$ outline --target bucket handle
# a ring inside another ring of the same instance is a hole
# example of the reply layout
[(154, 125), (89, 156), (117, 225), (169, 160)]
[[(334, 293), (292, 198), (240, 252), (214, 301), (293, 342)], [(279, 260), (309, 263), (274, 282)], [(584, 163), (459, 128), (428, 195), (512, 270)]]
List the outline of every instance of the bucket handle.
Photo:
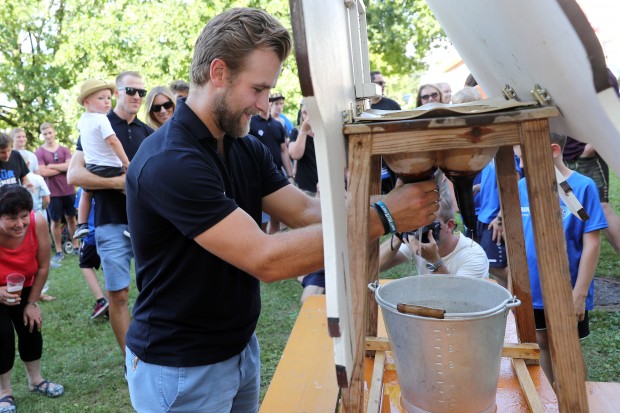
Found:
[(487, 315), (492, 314), (503, 309), (507, 309), (519, 306), (522, 302), (515, 296), (507, 299), (497, 306), (493, 308), (486, 310), (477, 312), (467, 313), (446, 313), (444, 318), (464, 318), (479, 317)]
[[(469, 313), (445, 313), (443, 318), (462, 318), (479, 317), (487, 315), (492, 314), (502, 309), (506, 309), (513, 308), (518, 306), (522, 303), (516, 296), (512, 296), (501, 303), (497, 306), (493, 308), (482, 311)], [(379, 299), (381, 298), (377, 296), (377, 291), (380, 287), (379, 281), (374, 281), (366, 286), (374, 293), (376, 298)], [(388, 307), (398, 311), (396, 306), (391, 303), (383, 302)]]

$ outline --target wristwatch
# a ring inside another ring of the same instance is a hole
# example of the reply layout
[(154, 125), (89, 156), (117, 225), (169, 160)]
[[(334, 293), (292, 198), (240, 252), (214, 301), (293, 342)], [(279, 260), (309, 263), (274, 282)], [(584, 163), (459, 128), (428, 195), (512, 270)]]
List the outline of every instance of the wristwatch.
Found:
[(444, 264), (442, 259), (440, 258), (439, 260), (434, 263), (427, 262), (426, 265), (427, 269), (431, 272), (435, 272)]

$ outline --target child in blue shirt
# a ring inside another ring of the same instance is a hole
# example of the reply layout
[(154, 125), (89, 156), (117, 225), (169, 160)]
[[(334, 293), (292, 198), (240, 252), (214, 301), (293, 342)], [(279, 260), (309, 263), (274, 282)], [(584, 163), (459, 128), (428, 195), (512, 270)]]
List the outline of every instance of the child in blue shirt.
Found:
[[(93, 294), (96, 300), (91, 315), (91, 320), (107, 313), (109, 303), (105, 296), (104, 296), (97, 277), (96, 269), (100, 269), (101, 261), (97, 251), (95, 236), (94, 214), (95, 210), (95, 200), (91, 199), (91, 203), (88, 216), (87, 223), (89, 231), (82, 239), (79, 252), (79, 266), (81, 270), (89, 288)], [(75, 204), (77, 209), (83, 194), (82, 188), (78, 188)]]
[[(590, 218), (584, 222), (571, 213), (566, 205), (560, 199), (562, 222), (565, 236), (572, 290), (572, 295), (578, 326), (579, 338), (586, 338), (589, 334), (588, 310), (593, 310), (594, 276), (600, 253), (600, 231), (608, 226), (600, 202), (597, 187), (593, 180), (567, 168), (563, 163), (562, 154), (566, 140), (566, 136), (553, 133), (550, 138), (554, 164), (570, 185), (576, 198), (583, 206)], [(544, 306), (537, 263), (534, 237), (529, 206), (526, 178), (522, 178), (518, 184), (524, 230), (526, 251), (537, 333), (537, 340), (541, 350), (541, 365), (550, 382), (554, 380), (551, 364), (544, 312)], [(520, 148), (516, 145), (515, 151), (520, 158)]]
[[(484, 250), (487, 255), (489, 262), (489, 271), (495, 280), (502, 286), (507, 288), (508, 284), (509, 273), (505, 241), (504, 238), (498, 186), (497, 181), (495, 160), (493, 160), (480, 172), (480, 180), (478, 196), (479, 198), (479, 208), (477, 212), (478, 219), (474, 238)], [(522, 176), (518, 158), (515, 156), (515, 169), (519, 176)]]

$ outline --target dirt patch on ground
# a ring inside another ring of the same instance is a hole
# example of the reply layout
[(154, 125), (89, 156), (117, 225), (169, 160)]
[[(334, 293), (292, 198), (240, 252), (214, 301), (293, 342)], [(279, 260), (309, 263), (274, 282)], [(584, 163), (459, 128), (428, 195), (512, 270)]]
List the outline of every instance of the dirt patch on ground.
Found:
[(620, 280), (614, 278), (600, 277), (596, 276), (595, 279), (595, 285), (594, 300), (595, 308), (598, 309), (616, 311), (620, 311)]

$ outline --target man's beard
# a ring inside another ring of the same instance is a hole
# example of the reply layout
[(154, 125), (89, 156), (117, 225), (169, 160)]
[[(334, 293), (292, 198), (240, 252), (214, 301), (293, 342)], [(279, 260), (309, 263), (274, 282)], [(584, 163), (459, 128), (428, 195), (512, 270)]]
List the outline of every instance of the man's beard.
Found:
[(214, 112), (215, 118), (218, 123), (221, 130), (223, 130), (226, 135), (233, 137), (245, 137), (249, 132), (251, 122), (243, 120), (245, 113), (252, 113), (250, 109), (244, 109), (238, 110), (232, 106), (230, 95), (230, 88), (224, 92), (224, 94), (216, 98), (214, 106)]

